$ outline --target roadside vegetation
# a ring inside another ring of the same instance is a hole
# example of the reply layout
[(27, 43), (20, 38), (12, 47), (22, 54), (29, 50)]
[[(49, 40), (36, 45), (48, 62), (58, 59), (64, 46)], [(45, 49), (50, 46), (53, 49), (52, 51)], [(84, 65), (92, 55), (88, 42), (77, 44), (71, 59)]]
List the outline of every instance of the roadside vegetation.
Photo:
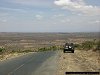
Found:
[(47, 47), (39, 48), (38, 50), (39, 52), (46, 51), (51, 51), (62, 50), (62, 46), (49, 46), (51, 47)]
[(5, 48), (1, 47), (3, 48), (0, 48), (0, 54), (4, 53), (5, 52)]
[[(40, 47), (39, 47), (35, 49), (24, 49), (10, 50), (11, 49), (7, 50), (9, 49), (2, 47), (0, 49), (0, 55), (4, 54), (15, 53), (23, 53), (34, 52), (38, 52), (49, 51), (62, 50), (63, 50), (63, 45), (56, 45), (52, 46)], [(78, 50), (87, 50), (100, 51), (100, 41), (84, 41), (84, 42), (77, 44), (75, 44), (75, 49)], [(15, 49), (16, 49), (16, 48), (15, 47)]]
[[(96, 51), (100, 51), (100, 40), (98, 41), (93, 41), (95, 40), (91, 41), (85, 41), (81, 43), (75, 44), (75, 49), (78, 50), (87, 50), (85, 51), (91, 50)], [(52, 51), (59, 50), (63, 50), (63, 45), (59, 45), (61, 46), (57, 46), (45, 47), (39, 48), (38, 51)]]
[(79, 50), (87, 50), (100, 51), (100, 41), (86, 41), (84, 42), (79, 44), (75, 44), (75, 48)]

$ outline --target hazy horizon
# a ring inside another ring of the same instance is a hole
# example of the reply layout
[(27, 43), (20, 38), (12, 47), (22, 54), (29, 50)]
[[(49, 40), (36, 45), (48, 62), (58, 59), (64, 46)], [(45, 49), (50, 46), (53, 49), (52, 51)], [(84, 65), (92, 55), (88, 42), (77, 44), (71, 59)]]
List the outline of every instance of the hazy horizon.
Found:
[(0, 31), (0, 33), (100, 33), (100, 31), (92, 31), (88, 32), (90, 31), (85, 32), (87, 31), (82, 32), (78, 31), (70, 32), (66, 32), (60, 31), (61, 32), (56, 31), (54, 32), (50, 31), (52, 32), (46, 32), (48, 31), (44, 32), (40, 31), (41, 32), (33, 32), (27, 31), (29, 32), (24, 31), (20, 32), (22, 31), (15, 31), (17, 32), (11, 31)]

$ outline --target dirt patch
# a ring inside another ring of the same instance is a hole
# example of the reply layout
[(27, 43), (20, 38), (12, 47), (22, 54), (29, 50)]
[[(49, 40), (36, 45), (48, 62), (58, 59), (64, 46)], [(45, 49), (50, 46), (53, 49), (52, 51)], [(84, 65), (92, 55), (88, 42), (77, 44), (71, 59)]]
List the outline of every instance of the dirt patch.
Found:
[(57, 71), (58, 69), (57, 75), (65, 75), (65, 72), (81, 72), (79, 71), (84, 72), (98, 72), (99, 71), (100, 73), (100, 66), (99, 68), (100, 64), (99, 65), (100, 61), (100, 53), (98, 52), (93, 52), (92, 50), (86, 51), (80, 50), (76, 50), (75, 53), (64, 53), (61, 51), (59, 51), (59, 61), (56, 63), (58, 63), (58, 67)]
[(26, 54), (28, 53), (9, 53), (11, 54), (0, 55), (0, 61), (4, 61), (5, 60), (15, 58)]

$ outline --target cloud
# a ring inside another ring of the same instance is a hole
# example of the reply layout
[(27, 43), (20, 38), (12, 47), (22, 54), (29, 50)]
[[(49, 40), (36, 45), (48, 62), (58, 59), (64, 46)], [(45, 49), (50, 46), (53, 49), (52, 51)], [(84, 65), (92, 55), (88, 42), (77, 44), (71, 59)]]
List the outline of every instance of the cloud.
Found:
[(35, 15), (36, 19), (40, 20), (41, 19), (44, 17), (40, 15)]
[(10, 14), (4, 12), (0, 12), (0, 17), (7, 16)]
[(0, 19), (0, 22), (5, 23), (8, 21), (5, 19)]
[(51, 7), (51, 5), (53, 5), (52, 1), (46, 0), (8, 0), (12, 3), (16, 3), (17, 4), (29, 6), (42, 7)]
[(54, 15), (54, 17), (64, 17), (66, 15), (62, 14), (58, 14)]
[(100, 25), (100, 20), (96, 20), (95, 23), (99, 23)]
[(49, 3), (48, 0), (10, 0), (12, 2), (19, 3), (28, 4), (32, 4), (39, 3), (41, 1), (41, 3)]
[(70, 19), (65, 19), (60, 21), (63, 23), (70, 23)]
[(8, 21), (6, 20), (2, 20), (3, 23), (4, 21), (4, 23)]
[(49, 18), (53, 19), (57, 19), (66, 18), (66, 15), (64, 14), (55, 14)]
[(4, 10), (11, 11), (20, 12), (25, 13), (28, 12), (22, 9), (13, 8), (5, 7), (0, 7), (0, 10)]
[(58, 23), (55, 22), (52, 24), (56, 25)]
[(34, 5), (36, 3), (37, 5), (36, 1), (34, 4), (34, 0), (9, 0), (13, 3), (16, 3), (24, 5)]
[[(89, 5), (88, 5), (83, 1), (85, 0), (55, 0), (54, 3), (55, 4), (62, 7), (63, 9), (67, 9), (73, 11), (84, 13), (90, 15), (100, 15), (100, 7)], [(92, 13), (91, 14), (91, 12), (92, 12)]]
[(88, 23), (93, 24), (99, 24), (100, 26), (100, 20), (94, 20), (96, 21), (91, 21)]

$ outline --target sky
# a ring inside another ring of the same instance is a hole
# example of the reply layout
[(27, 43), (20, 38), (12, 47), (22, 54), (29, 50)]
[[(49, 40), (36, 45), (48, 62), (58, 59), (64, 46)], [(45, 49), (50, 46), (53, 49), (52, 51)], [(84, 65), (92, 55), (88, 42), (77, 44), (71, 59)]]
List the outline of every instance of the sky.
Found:
[(100, 32), (100, 0), (0, 0), (0, 32)]

